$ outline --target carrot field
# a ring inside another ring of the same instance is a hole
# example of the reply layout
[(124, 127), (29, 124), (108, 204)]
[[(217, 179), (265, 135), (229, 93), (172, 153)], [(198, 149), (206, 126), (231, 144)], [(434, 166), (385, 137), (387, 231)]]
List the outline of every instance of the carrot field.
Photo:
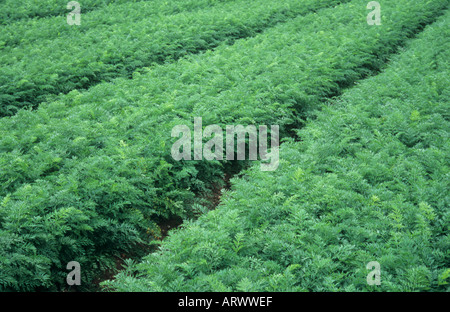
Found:
[[(450, 199), (449, 195), (450, 17), (449, 0), (379, 0), (380, 12), (363, 0), (163, 0), (79, 1), (79, 13), (63, 1), (0, 1), (0, 291), (208, 292), (450, 292)], [(76, 282), (69, 281), (70, 262), (82, 269)]]

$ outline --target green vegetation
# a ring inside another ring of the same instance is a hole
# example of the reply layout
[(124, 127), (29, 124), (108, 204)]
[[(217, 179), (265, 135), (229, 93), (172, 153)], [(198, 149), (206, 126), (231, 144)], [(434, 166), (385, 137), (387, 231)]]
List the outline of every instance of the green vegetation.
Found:
[[(89, 50), (75, 47), (73, 52), (83, 56), (75, 61), (58, 45), (81, 40), (64, 34), (45, 43), (23, 44), (7, 48), (0, 58), (0, 63), (12, 66), (0, 68), (0, 97), (21, 106), (33, 101), (47, 99), (35, 111), (19, 110), (15, 116), (2, 118), (0, 124), (0, 290), (58, 290), (65, 286), (66, 263), (77, 260), (82, 266), (83, 285), (88, 285), (103, 269), (114, 267), (114, 257), (150, 247), (159, 234), (158, 222), (176, 215), (189, 220), (205, 203), (199, 198), (213, 183), (219, 183), (229, 164), (204, 161), (174, 161), (171, 156), (171, 130), (175, 125), (192, 123), (194, 117), (202, 117), (204, 124), (233, 125), (279, 125), (283, 137), (302, 124), (311, 111), (366, 76), (377, 73), (404, 41), (435, 20), (447, 6), (448, 1), (392, 0), (383, 2), (383, 27), (373, 27), (366, 24), (367, 9), (357, 0), (331, 7), (343, 1), (286, 1), (280, 4), (272, 0), (260, 0), (247, 3), (238, 0), (191, 12), (159, 17), (155, 25), (169, 31), (160, 32), (146, 21), (125, 22), (117, 27), (107, 26), (80, 31), (80, 37), (89, 42)], [(282, 176), (291, 169), (284, 168), (273, 175), (274, 179), (280, 174), (280, 181), (269, 188), (246, 193), (247, 199), (272, 204), (273, 210), (261, 211), (268, 226), (275, 222), (272, 217), (288, 220), (289, 213), (281, 213), (271, 199), (271, 191), (278, 187), (293, 187), (289, 176)], [(227, 244), (198, 262), (199, 278), (226, 264)], [(236, 254), (249, 251), (245, 245), (249, 232), (233, 235), (233, 249)], [(316, 197), (305, 197), (320, 203), (330, 202), (326, 214), (342, 195), (321, 197), (318, 187)], [(38, 63), (47, 64), (25, 80), (16, 77), (22, 65), (24, 73)], [(420, 209), (435, 208), (434, 202), (424, 199)], [(71, 90), (82, 86), (87, 87), (102, 80), (108, 80), (85, 91)], [(267, 248), (272, 251), (285, 243), (280, 238)], [(261, 222), (256, 210), (245, 222)], [(24, 51), (25, 47), (39, 47), (48, 53)], [(197, 255), (211, 251), (203, 245), (194, 251)], [(250, 194), (261, 194), (261, 199), (248, 198)], [(263, 261), (269, 271), (278, 269)], [(301, 157), (295, 144), (291, 152)], [(233, 225), (234, 219), (229, 218), (226, 230)], [(221, 242), (221, 232), (217, 232), (217, 245)], [(152, 35), (151, 45), (144, 38)], [(14, 49), (17, 59), (10, 59)], [(238, 288), (245, 289), (245, 279)], [(171, 288), (175, 283), (167, 276)], [(255, 257), (255, 268), (261, 269)], [(334, 151), (327, 146), (324, 152)], [(286, 245), (293, 243), (286, 237)], [(192, 288), (200, 288), (192, 281)], [(344, 196), (342, 202), (351, 202)], [(290, 260), (281, 256), (280, 261)]]
[[(67, 93), (75, 89), (84, 89), (102, 81), (109, 81), (113, 78), (130, 76), (134, 71), (143, 67), (178, 59), (189, 54), (212, 48), (225, 41), (230, 43), (237, 39), (252, 36), (268, 27), (302, 14), (345, 1), (331, 0), (309, 0), (300, 2), (296, 0), (279, 1), (273, 0), (237, 0), (218, 4), (201, 10), (170, 15), (149, 17), (145, 15), (145, 6), (135, 5), (130, 13), (129, 6), (122, 6), (118, 12), (108, 9), (103, 15), (116, 15), (122, 13), (122, 23), (105, 26), (102, 20), (91, 20), (97, 27), (84, 28), (77, 30), (77, 26), (63, 26), (71, 29), (54, 38), (47, 39), (43, 38), (28, 45), (4, 47), (0, 59), (0, 115), (13, 115), (19, 108), (34, 107), (48, 99), (49, 94)], [(141, 19), (132, 22), (128, 19), (136, 9)], [(40, 33), (42, 27), (37, 27), (34, 32), (27, 31), (25, 37), (34, 37), (34, 33)], [(150, 11), (154, 11), (154, 7), (149, 5)], [(61, 19), (60, 24), (67, 23)]]
[[(31, 43), (37, 41), (55, 39), (62, 35), (67, 36), (75, 36), (95, 28), (100, 32), (107, 30), (108, 27), (115, 26), (120, 28), (123, 24), (130, 24), (146, 19), (149, 23), (154, 19), (163, 17), (163, 16), (189, 12), (209, 7), (221, 3), (231, 3), (235, 0), (183, 0), (171, 1), (163, 0), (141, 1), (125, 0), (121, 2), (116, 1), (106, 6), (102, 6), (90, 12), (86, 10), (86, 2), (80, 3), (81, 7), (82, 21), (81, 25), (71, 26), (67, 24), (67, 15), (70, 11), (66, 7), (68, 2), (63, 3), (60, 7), (53, 6), (56, 8), (64, 8), (64, 15), (39, 19), (27, 19), (14, 22), (2, 26), (0, 34), (0, 47), (12, 47)], [(15, 10), (14, 7), (9, 10)]]
[[(39, 18), (63, 15), (67, 15), (68, 12), (67, 5), (70, 1), (60, 0), (28, 0), (24, 1), (10, 0), (4, 0), (0, 2), (0, 24), (9, 24), (18, 20), (22, 20), (32, 18)], [(168, 8), (170, 13), (183, 11), (185, 8), (184, 4), (189, 4), (189, 6), (194, 6), (198, 3), (204, 3), (205, 1), (199, 0), (195, 1), (189, 0), (176, 1), (158, 0), (146, 1), (151, 3), (154, 8), (159, 10), (163, 14), (167, 12)], [(83, 0), (79, 2), (83, 13), (89, 12), (97, 9), (124, 3), (128, 4), (133, 3), (138, 3), (144, 0)], [(220, 1), (211, 0), (207, 0), (208, 3), (216, 3)]]
[[(382, 74), (368, 79), (322, 109), (298, 134), (301, 142), (287, 142), (282, 145), (280, 167), (273, 173), (261, 172), (257, 165), (245, 172), (245, 178), (233, 179), (233, 190), (223, 195), (221, 205), (195, 222), (188, 222), (163, 242), (160, 251), (149, 255), (141, 264), (131, 265), (112, 282), (104, 283), (110, 290), (121, 291), (450, 291), (450, 263), (449, 158), (450, 152), (448, 106), (450, 96), (449, 59), (450, 17), (448, 13), (409, 45)], [(381, 266), (381, 286), (368, 286), (366, 264), (377, 260)]]

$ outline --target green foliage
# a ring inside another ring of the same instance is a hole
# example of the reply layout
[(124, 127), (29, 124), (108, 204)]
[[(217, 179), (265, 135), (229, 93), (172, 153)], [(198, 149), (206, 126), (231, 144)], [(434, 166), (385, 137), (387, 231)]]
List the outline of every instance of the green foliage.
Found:
[[(180, 123), (191, 123), (194, 116), (202, 116), (205, 124), (279, 124), (284, 134), (287, 127), (295, 123), (293, 111), (305, 111), (320, 104), (329, 96), (340, 92), (339, 85), (351, 83), (368, 73), (366, 66), (378, 68), (380, 58), (386, 58), (398, 43), (407, 36), (409, 28), (414, 29), (424, 21), (422, 16), (414, 20), (404, 18), (404, 25), (396, 20), (407, 13), (399, 13), (400, 7), (391, 8), (391, 25), (387, 14), (384, 21), (389, 27), (378, 29), (357, 23), (365, 14), (352, 4), (348, 4), (316, 14), (298, 18), (289, 23), (280, 25), (252, 39), (240, 41), (230, 47), (225, 45), (212, 52), (190, 57), (173, 64), (158, 66), (132, 79), (118, 79), (112, 84), (102, 84), (84, 93), (73, 91), (33, 113), (23, 111), (16, 117), (2, 120), (0, 141), (1, 163), (7, 170), (1, 172), (0, 181), (3, 187), (0, 194), (4, 196), (26, 183), (72, 170), (73, 165), (77, 165), (92, 157), (106, 155), (135, 166), (139, 170), (153, 173), (154, 164), (162, 166), (156, 172), (160, 181), (166, 171), (177, 172), (176, 178), (185, 180), (190, 186), (189, 177), (197, 172), (187, 164), (172, 163), (173, 169), (168, 168), (170, 160), (170, 133), (173, 126)], [(430, 4), (420, 4), (409, 13), (426, 9), (430, 12), (436, 7)], [(320, 33), (323, 39), (317, 40), (315, 35)], [(352, 56), (347, 62), (342, 62), (348, 55)], [(333, 18), (335, 23), (324, 23)], [(216, 166), (209, 163), (201, 166)], [(379, 53), (381, 48), (386, 54)], [(348, 42), (345, 46), (340, 41)]]
[[(150, 245), (158, 220), (174, 215), (189, 217), (198, 205), (195, 197), (225, 172), (221, 163), (207, 161), (176, 162), (171, 157), (171, 129), (177, 124), (191, 124), (194, 117), (201, 116), (205, 124), (227, 125), (232, 124), (279, 125), (283, 136), (291, 128), (301, 122), (297, 117), (322, 103), (330, 96), (340, 93), (342, 88), (377, 70), (407, 37), (435, 18), (444, 7), (444, 3), (398, 0), (385, 2), (384, 28), (370, 27), (365, 22), (366, 11), (355, 1), (296, 18), (268, 29), (250, 39), (236, 41), (231, 47), (227, 41), (214, 51), (188, 56), (178, 61), (135, 72), (132, 79), (117, 79), (110, 83), (102, 83), (84, 92), (74, 90), (40, 106), (36, 111), (21, 111), (15, 116), (2, 119), (0, 123), (0, 197), (0, 255), (2, 290), (54, 289), (65, 283), (65, 265), (70, 261), (80, 261), (88, 284), (100, 266), (117, 253), (131, 251), (137, 244)], [(248, 211), (243, 230), (233, 229), (233, 221), (242, 217), (238, 209), (226, 217), (231, 223), (223, 225), (224, 232), (209, 238), (210, 230), (196, 229), (201, 245), (194, 236), (181, 243), (194, 248), (173, 256), (184, 257), (193, 251), (193, 257), (184, 259), (175, 269), (191, 277), (202, 275), (202, 281), (193, 288), (231, 289), (231, 285), (239, 285), (239, 289), (250, 289), (249, 283), (263, 274), (269, 276), (267, 281), (255, 282), (253, 288), (305, 290), (309, 285), (296, 286), (293, 282), (303, 258), (281, 253), (291, 243), (282, 239), (269, 239), (283, 234), (295, 239), (296, 231), (287, 231), (284, 224), (262, 242), (258, 240), (267, 226), (290, 215), (287, 203), (284, 209), (273, 209), (285, 200), (295, 203), (297, 194), (286, 199), (284, 193), (276, 191), (272, 199), (258, 204), (261, 211)], [(310, 201), (316, 215), (329, 211), (342, 200), (352, 202), (345, 192), (335, 194), (336, 185), (317, 189)], [(430, 222), (437, 213), (433, 202), (424, 199), (416, 217), (407, 215), (417, 221), (418, 234), (431, 231)], [(170, 279), (172, 266), (169, 271), (149, 282), (156, 289), (185, 287), (182, 277)], [(322, 234), (321, 248), (335, 241), (336, 230), (320, 223), (313, 234), (304, 238), (312, 242)], [(331, 271), (338, 277), (341, 271), (334, 271), (328, 258), (322, 254), (311, 260), (318, 265), (314, 270), (318, 280)], [(403, 227), (403, 203), (399, 198), (392, 210), (392, 224)], [(260, 2), (252, 2), (249, 6), (260, 3), (266, 13), (259, 16), (242, 8), (242, 15), (259, 22), (271, 11)], [(364, 173), (366, 179), (373, 182), (380, 179), (380, 165), (374, 162), (374, 169)], [(260, 194), (262, 198), (271, 196), (271, 189), (251, 186), (246, 194)], [(311, 170), (295, 168), (295, 181), (307, 180)], [(411, 277), (412, 285), (423, 285), (424, 271), (420, 270)], [(410, 144), (414, 142), (414, 134), (401, 127), (401, 138)], [(238, 262), (244, 266), (231, 274), (227, 274), (230, 261)], [(349, 258), (354, 250), (352, 246), (335, 250)], [(425, 116), (419, 109), (420, 115), (408, 113), (408, 120), (416, 122)], [(295, 212), (297, 217), (313, 224), (315, 217)], [(309, 7), (302, 1), (303, 13), (317, 9), (317, 1)], [(285, 177), (277, 185), (290, 186), (291, 180)], [(260, 251), (270, 256), (263, 261), (257, 256)], [(343, 208), (342, 216), (352, 215), (352, 210)], [(288, 12), (270, 21), (287, 19)], [(438, 93), (444, 84), (438, 82), (434, 88)], [(219, 276), (209, 277), (209, 272), (221, 272)], [(322, 153), (332, 153), (336, 148), (327, 148)], [(171, 280), (167, 285), (157, 281)], [(222, 12), (219, 21), (228, 15)], [(236, 19), (238, 24), (248, 19)], [(316, 180), (322, 186), (326, 181)], [(404, 171), (410, 172), (409, 163)]]
[[(224, 42), (230, 43), (237, 39), (252, 36), (266, 28), (287, 20), (297, 15), (345, 1), (333, 0), (309, 0), (301, 2), (294, 0), (281, 1), (269, 0), (236, 0), (217, 4), (200, 10), (185, 11), (172, 15), (148, 15), (156, 10), (153, 4), (144, 2), (131, 5), (111, 7), (101, 13), (83, 15), (82, 27), (70, 26), (63, 20), (51, 20), (52, 24), (61, 24), (56, 32), (52, 26), (53, 35), (49, 38), (39, 35), (48, 21), (38, 22), (36, 26), (26, 30), (23, 38), (34, 38), (35, 34), (41, 39), (17, 46), (8, 43), (8, 37), (2, 40), (0, 62), (0, 116), (11, 115), (21, 108), (34, 107), (48, 99), (49, 94), (67, 93), (76, 89), (84, 89), (103, 81), (109, 81), (117, 77), (129, 77), (137, 70), (143, 67), (175, 60), (190, 54), (210, 49)], [(18, 37), (14, 29), (14, 36), (8, 36), (14, 40)], [(122, 18), (120, 23), (111, 23), (118, 18)], [(211, 1), (203, 1), (204, 7)], [(106, 28), (104, 19), (108, 21)], [(134, 16), (133, 11), (139, 11)]]
[[(403, 53), (395, 57), (383, 73), (367, 79), (318, 111), (298, 134), (301, 142), (288, 141), (281, 146), (279, 168), (273, 172), (261, 172), (257, 165), (244, 172), (246, 177), (233, 179), (233, 190), (224, 194), (220, 207), (173, 233), (162, 245), (159, 251), (148, 255), (142, 263), (132, 266), (133, 275), (123, 272), (104, 284), (106, 290), (123, 291), (410, 291), (448, 291), (450, 257), (449, 178), (449, 159), (450, 151), (448, 109), (450, 94), (449, 62), (450, 11), (429, 27), (417, 39), (412, 40)], [(381, 286), (369, 286), (365, 280), (369, 272), (365, 267), (372, 260), (381, 264)]]
[[(173, 1), (161, 0), (143, 1), (123, 0), (122, 2), (116, 1), (107, 5), (101, 5), (91, 12), (86, 6), (86, 1), (80, 2), (81, 7), (82, 21), (80, 25), (74, 26), (67, 25), (67, 16), (70, 11), (66, 8), (68, 1), (59, 6), (53, 6), (53, 8), (59, 10), (62, 8), (64, 12), (63, 16), (50, 17), (39, 19), (29, 19), (29, 18), (3, 25), (0, 34), (0, 46), (11, 47), (21, 46), (43, 40), (49, 40), (56, 39), (63, 35), (65, 38), (77, 36), (95, 28), (99, 32), (106, 31), (110, 26), (125, 27), (122, 25), (132, 24), (144, 20), (148, 21), (170, 15), (198, 10), (223, 2), (231, 2), (235, 0), (181, 0)], [(51, 8), (46, 5), (45, 10), (50, 13)], [(15, 6), (8, 10), (12, 12), (17, 5), (15, 2)], [(26, 13), (32, 13), (29, 7)]]

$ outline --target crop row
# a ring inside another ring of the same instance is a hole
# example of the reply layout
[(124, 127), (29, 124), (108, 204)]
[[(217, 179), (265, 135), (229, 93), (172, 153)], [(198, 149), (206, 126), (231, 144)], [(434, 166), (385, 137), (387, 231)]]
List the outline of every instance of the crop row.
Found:
[(345, 1), (333, 0), (309, 0), (301, 2), (294, 0), (281, 1), (271, 0), (257, 0), (253, 1), (235, 0), (192, 12), (182, 12), (178, 14), (141, 19), (134, 22), (127, 21), (128, 12), (122, 17), (125, 22), (106, 26), (101, 25), (78, 32), (71, 31), (55, 38), (38, 40), (29, 45), (23, 45), (4, 50), (0, 58), (0, 115), (11, 115), (18, 109), (25, 107), (35, 107), (51, 94), (67, 93), (75, 89), (85, 89), (97, 83), (119, 77), (127, 77), (137, 69), (157, 63), (162, 63), (204, 50), (210, 49), (225, 41), (231, 42), (237, 39), (254, 35), (266, 28), (301, 14)]
[[(48, 0), (33, 0), (21, 1), (19, 2), (15, 0), (5, 0), (0, 3), (0, 24), (8, 24), (18, 20), (30, 18), (39, 18), (66, 14), (69, 12), (66, 7), (70, 1)], [(107, 0), (90, 0), (86, 1), (82, 1), (83, 7), (83, 11), (86, 12), (93, 10), (102, 6), (108, 5), (112, 3), (123, 3), (130, 2), (130, 0), (121, 0), (117, 1)]]
[(0, 34), (0, 46), (4, 49), (11, 49), (18, 45), (22, 45), (32, 43), (37, 41), (54, 39), (63, 36), (69, 38), (80, 34), (95, 28), (100, 32), (113, 25), (120, 27), (120, 25), (134, 23), (145, 19), (149, 22), (166, 15), (170, 15), (189, 12), (202, 9), (222, 3), (231, 3), (235, 0), (179, 0), (175, 1), (153, 0), (151, 1), (135, 1), (115, 2), (108, 5), (99, 7), (95, 10), (91, 11), (86, 11), (85, 1), (81, 3), (81, 24), (76, 26), (68, 25), (66, 16), (70, 11), (66, 9), (66, 3), (63, 7), (67, 13), (63, 16), (50, 17), (41, 19), (26, 19), (2, 26)]
[[(51, 17), (61, 15), (66, 15), (71, 11), (67, 9), (67, 4), (71, 1), (51, 0), (28, 0), (24, 1), (8, 0), (0, 1), (0, 25), (5, 25), (13, 23), (19, 20), (22, 21), (32, 18), (36, 18)], [(77, 1), (80, 5), (82, 13), (86, 13), (97, 9), (101, 9), (108, 6), (114, 6), (118, 4), (131, 4), (141, 2), (145, 0), (84, 0), (82, 1)], [(185, 9), (185, 3), (189, 3), (189, 6), (196, 4), (192, 1), (172, 1), (153, 0), (149, 1), (156, 9), (160, 9), (163, 14), (164, 14), (168, 7), (173, 12), (179, 12)], [(216, 3), (219, 1), (208, 0), (208, 3)], [(195, 1), (197, 2), (204, 3), (204, 1)]]
[[(285, 142), (280, 149), (280, 167), (273, 173), (261, 172), (256, 165), (245, 173), (245, 179), (237, 178), (232, 181), (233, 189), (222, 196), (222, 204), (215, 210), (173, 232), (162, 244), (160, 251), (149, 255), (139, 264), (130, 266), (113, 280), (103, 284), (110, 290), (122, 291), (356, 291), (450, 291), (450, 218), (448, 190), (450, 143), (449, 139), (448, 100), (450, 96), (449, 60), (450, 17), (449, 13), (429, 27), (380, 75), (367, 79), (322, 109), (298, 134), (302, 142)], [(372, 260), (380, 264), (380, 285), (368, 285), (367, 278), (372, 268), (365, 268)]]
[(50, 287), (63, 281), (66, 273), (61, 268), (69, 261), (79, 261), (83, 266), (83, 272), (92, 272), (114, 253), (131, 249), (137, 242), (148, 243), (158, 230), (154, 223), (160, 218), (173, 215), (188, 216), (192, 214), (195, 194), (206, 189), (205, 181), (212, 181), (224, 173), (221, 164), (213, 161), (174, 161), (171, 156), (171, 129), (178, 124), (191, 124), (194, 117), (203, 117), (203, 124), (234, 125), (279, 125), (282, 133), (297, 122), (296, 112), (302, 113), (323, 103), (328, 96), (338, 94), (341, 89), (379, 68), (399, 44), (425, 24), (432, 21), (446, 5), (432, 2), (398, 0), (385, 2), (384, 27), (368, 26), (365, 20), (366, 10), (356, 1), (297, 18), (287, 23), (278, 25), (248, 40), (238, 40), (233, 46), (224, 45), (200, 55), (193, 55), (174, 63), (154, 67), (147, 72), (134, 74), (134, 79), (118, 79), (111, 83), (100, 84), (83, 93), (73, 91), (53, 102), (43, 104), (35, 112), (21, 111), (15, 116), (3, 119), (0, 125), (0, 158), (2, 191), (0, 258), (5, 268), (0, 279), (3, 289), (32, 289), (39, 286)]

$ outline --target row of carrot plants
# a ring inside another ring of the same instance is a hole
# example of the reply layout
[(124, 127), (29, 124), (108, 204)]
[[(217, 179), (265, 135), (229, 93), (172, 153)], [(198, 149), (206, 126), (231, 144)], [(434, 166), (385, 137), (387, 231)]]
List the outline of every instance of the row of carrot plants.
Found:
[[(158, 0), (146, 1), (142, 0), (140, 1), (125, 1), (110, 3), (106, 6), (102, 5), (91, 11), (87, 10), (85, 2), (80, 3), (80, 25), (72, 26), (67, 23), (67, 17), (71, 10), (67, 9), (66, 4), (52, 7), (60, 9), (64, 8), (66, 14), (58, 16), (51, 16), (44, 18), (30, 18), (14, 21), (1, 26), (0, 39), (0, 46), (4, 49), (24, 45), (43, 40), (48, 40), (56, 38), (60, 36), (73, 36), (90, 30), (94, 28), (99, 32), (110, 26), (137, 22), (145, 19), (149, 22), (156, 18), (164, 16), (190, 12), (207, 8), (220, 3), (231, 3), (235, 0), (184, 0), (170, 1)], [(46, 10), (52, 10), (48, 6), (44, 6)]]
[(174, 63), (154, 67), (145, 72), (135, 74), (133, 79), (119, 79), (98, 85), (85, 92), (74, 91), (42, 106), (35, 111), (20, 111), (16, 116), (2, 119), (0, 126), (0, 165), (7, 170), (0, 172), (1, 193), (0, 228), (0, 259), (3, 269), (0, 274), (1, 289), (54, 289), (64, 284), (66, 273), (63, 267), (70, 261), (79, 261), (83, 268), (84, 280), (92, 280), (99, 268), (111, 265), (110, 258), (118, 253), (132, 250), (138, 244), (149, 244), (158, 231), (157, 220), (175, 215), (189, 218), (198, 203), (194, 198), (198, 193), (207, 190), (208, 184), (223, 175), (223, 164), (217, 161), (175, 161), (171, 156), (171, 131), (175, 125), (191, 124), (194, 117), (202, 117), (204, 124), (233, 125), (279, 125), (283, 136), (289, 128), (301, 122), (299, 117), (363, 77), (379, 69), (400, 44), (424, 25), (434, 20), (445, 7), (444, 3), (398, 0), (385, 2), (384, 27), (368, 26), (365, 20), (366, 10), (356, 1), (295, 18), (287, 23), (280, 24), (250, 39), (237, 41), (231, 46), (224, 44), (215, 50), (187, 57)]
[[(84, 89), (103, 81), (109, 81), (117, 77), (129, 77), (136, 70), (156, 64), (173, 61), (189, 54), (211, 49), (223, 42), (231, 43), (236, 39), (253, 36), (265, 29), (299, 15), (349, 0), (308, 0), (300, 2), (295, 0), (280, 1), (270, 0), (257, 0), (253, 1), (235, 0), (221, 3), (201, 9), (191, 11), (187, 10), (176, 14), (147, 16), (147, 11), (153, 12), (155, 8), (152, 3), (143, 2), (132, 5), (115, 6), (89, 17), (96, 27), (87, 26), (83, 14), (82, 28), (67, 25), (65, 20), (51, 21), (69, 30), (59, 33), (57, 37), (52, 36), (18, 46), (3, 45), (0, 57), (0, 115), (12, 115), (20, 108), (37, 107), (42, 101), (50, 101), (49, 95), (55, 95), (77, 89)], [(42, 32), (43, 27), (39, 24), (24, 36), (31, 37)], [(98, 16), (111, 20), (108, 14), (113, 16), (113, 20), (119, 20), (123, 22), (106, 23), (93, 19)], [(204, 0), (204, 6), (209, 2)]]

